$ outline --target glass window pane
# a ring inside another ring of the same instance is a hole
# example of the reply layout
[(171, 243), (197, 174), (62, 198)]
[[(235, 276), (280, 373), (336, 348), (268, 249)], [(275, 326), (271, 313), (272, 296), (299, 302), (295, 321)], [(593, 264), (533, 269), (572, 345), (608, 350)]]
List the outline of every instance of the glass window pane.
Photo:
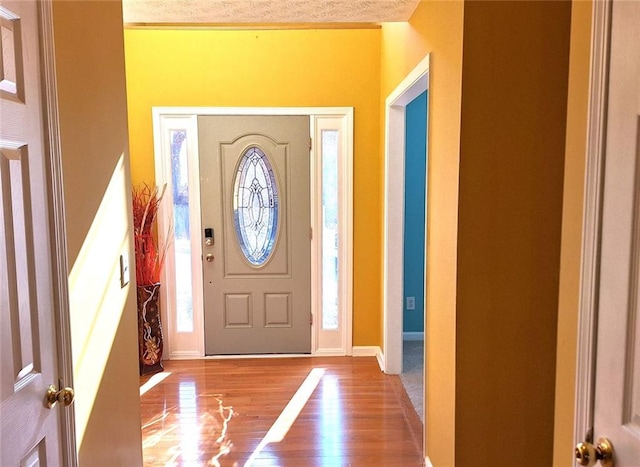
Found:
[(333, 330), (338, 328), (338, 237), (338, 138), (339, 134), (338, 130), (323, 130), (321, 147), (322, 151), (322, 250), (322, 325), (323, 329)]
[(265, 153), (257, 147), (250, 147), (245, 152), (239, 164), (234, 183), (234, 224), (237, 238), (242, 251), (246, 259), (254, 266), (260, 266), (266, 263), (273, 251), (278, 230), (279, 208), (278, 190), (275, 176), (271, 165)]
[(172, 194), (174, 219), (174, 236), (176, 295), (176, 306), (177, 332), (193, 332), (192, 272), (191, 267), (191, 246), (189, 216), (188, 167), (187, 155), (186, 130), (170, 130), (171, 144), (171, 161), (173, 190)]

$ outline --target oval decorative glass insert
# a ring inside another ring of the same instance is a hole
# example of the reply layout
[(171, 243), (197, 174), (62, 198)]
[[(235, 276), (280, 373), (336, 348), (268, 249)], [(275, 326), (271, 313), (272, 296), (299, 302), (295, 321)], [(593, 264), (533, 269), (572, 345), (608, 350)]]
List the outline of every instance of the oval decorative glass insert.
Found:
[(250, 263), (255, 266), (261, 266), (267, 261), (273, 251), (278, 230), (279, 210), (278, 187), (272, 167), (265, 153), (257, 147), (252, 146), (245, 151), (241, 159), (235, 176), (233, 197), (234, 205), (234, 223), (236, 235), (243, 254)]

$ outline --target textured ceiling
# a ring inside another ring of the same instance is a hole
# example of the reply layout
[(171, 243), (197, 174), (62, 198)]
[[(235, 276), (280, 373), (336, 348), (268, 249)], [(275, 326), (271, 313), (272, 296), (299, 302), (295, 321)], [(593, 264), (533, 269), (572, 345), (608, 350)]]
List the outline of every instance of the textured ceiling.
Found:
[(204, 24), (275, 23), (370, 23), (408, 21), (420, 0), (123, 0), (124, 22), (129, 24), (136, 23)]

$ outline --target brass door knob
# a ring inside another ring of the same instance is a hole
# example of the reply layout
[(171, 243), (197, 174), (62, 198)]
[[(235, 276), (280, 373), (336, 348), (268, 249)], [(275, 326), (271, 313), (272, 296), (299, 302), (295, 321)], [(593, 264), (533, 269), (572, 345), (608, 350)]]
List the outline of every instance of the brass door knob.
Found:
[(58, 402), (62, 405), (66, 407), (72, 404), (74, 400), (74, 392), (72, 388), (66, 387), (59, 390), (53, 385), (50, 385), (47, 391), (46, 395), (46, 399), (47, 407), (51, 409), (55, 407)]
[(206, 261), (209, 262), (213, 262), (214, 260), (214, 255), (212, 254), (207, 254), (205, 257)]
[(600, 461), (603, 466), (610, 467), (614, 467), (614, 451), (613, 446), (609, 440), (603, 437), (598, 440), (597, 446), (595, 446), (591, 443), (587, 442), (578, 443), (575, 449), (575, 454), (578, 465), (592, 467), (599, 461)]

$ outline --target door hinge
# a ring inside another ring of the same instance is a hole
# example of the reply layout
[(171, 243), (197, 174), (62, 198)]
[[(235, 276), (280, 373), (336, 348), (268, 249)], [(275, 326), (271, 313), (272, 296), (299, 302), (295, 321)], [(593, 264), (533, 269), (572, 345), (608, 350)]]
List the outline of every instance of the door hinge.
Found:
[(310, 136), (309, 141), (309, 149), (311, 152), (312, 148), (312, 139)]
[(313, 325), (313, 315), (314, 314), (310, 313), (310, 325)]
[(309, 239), (312, 240), (313, 238), (313, 229), (311, 226), (309, 229)]

